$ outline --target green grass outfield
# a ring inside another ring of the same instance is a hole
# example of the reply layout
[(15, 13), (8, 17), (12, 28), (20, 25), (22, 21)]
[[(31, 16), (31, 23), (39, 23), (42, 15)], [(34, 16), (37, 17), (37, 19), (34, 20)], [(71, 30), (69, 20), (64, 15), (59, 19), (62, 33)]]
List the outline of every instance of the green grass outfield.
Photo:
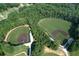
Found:
[[(8, 41), (6, 42), (10, 42), (14, 44), (18, 44), (19, 43), (18, 39), (22, 34), (26, 34), (24, 35), (28, 36), (29, 32), (29, 27), (23, 26), (19, 26), (21, 27), (18, 27), (10, 32), (6, 40)], [(27, 39), (28, 39), (29, 38), (27, 38)]]
[(46, 19), (41, 19), (38, 23), (38, 27), (39, 25), (41, 29), (45, 30), (46, 34), (47, 32), (48, 34), (49, 35), (54, 39), (59, 42), (60, 42), (64, 39), (68, 38), (70, 36), (68, 35), (63, 35), (63, 34), (59, 32), (56, 36), (55, 38), (54, 35), (50, 34), (53, 32), (57, 30), (61, 30), (67, 33), (68, 33), (68, 31), (70, 27), (71, 23), (61, 19), (53, 18), (44, 18)]
[(70, 56), (79, 56), (79, 50), (74, 51), (70, 52)]

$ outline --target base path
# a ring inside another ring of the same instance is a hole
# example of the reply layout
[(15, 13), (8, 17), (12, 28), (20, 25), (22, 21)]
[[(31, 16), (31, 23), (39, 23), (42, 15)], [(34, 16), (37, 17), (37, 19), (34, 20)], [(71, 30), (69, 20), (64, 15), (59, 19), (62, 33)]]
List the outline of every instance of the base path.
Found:
[(27, 55), (27, 53), (25, 52), (20, 52), (20, 53), (13, 55), (16, 56), (20, 56), (18, 55), (23, 54)]

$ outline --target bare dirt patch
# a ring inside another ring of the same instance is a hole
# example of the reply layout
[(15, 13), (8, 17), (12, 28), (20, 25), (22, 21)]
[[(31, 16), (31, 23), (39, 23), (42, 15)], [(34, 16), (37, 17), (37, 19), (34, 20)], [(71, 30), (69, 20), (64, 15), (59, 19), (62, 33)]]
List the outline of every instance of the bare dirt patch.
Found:
[(19, 42), (22, 43), (26, 43), (30, 42), (29, 35), (27, 35), (24, 33), (20, 35), (18, 39)]
[(54, 50), (49, 48), (45, 46), (44, 49), (44, 53), (51, 53), (61, 56), (65, 56), (64, 52), (61, 50)]
[(68, 33), (64, 31), (59, 29), (60, 30), (56, 30), (51, 33), (55, 38), (59, 32), (60, 33), (65, 36), (68, 36)]

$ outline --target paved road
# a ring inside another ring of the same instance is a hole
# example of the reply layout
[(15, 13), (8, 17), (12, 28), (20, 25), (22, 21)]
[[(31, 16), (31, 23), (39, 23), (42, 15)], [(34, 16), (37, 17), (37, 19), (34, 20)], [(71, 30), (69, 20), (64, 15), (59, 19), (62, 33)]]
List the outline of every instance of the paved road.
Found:
[(64, 48), (68, 49), (68, 48), (74, 40), (73, 38), (69, 38), (67, 42), (63, 45), (64, 47)]
[(34, 40), (31, 30), (29, 34), (30, 36), (30, 41), (32, 41), (23, 45), (28, 46), (29, 46), (29, 56), (31, 56), (31, 46)]

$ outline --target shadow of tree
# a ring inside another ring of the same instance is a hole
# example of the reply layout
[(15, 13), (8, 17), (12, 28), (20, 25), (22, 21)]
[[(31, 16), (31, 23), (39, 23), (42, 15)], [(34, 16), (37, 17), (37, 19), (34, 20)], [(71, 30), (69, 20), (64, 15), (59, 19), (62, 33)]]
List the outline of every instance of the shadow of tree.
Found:
[[(78, 20), (76, 21), (71, 22), (71, 25), (69, 31), (68, 31), (71, 38), (75, 39), (74, 40), (71, 45), (70, 45), (68, 49), (70, 52), (75, 51), (75, 49), (78, 50), (79, 48), (78, 42), (79, 44), (78, 37), (79, 32), (78, 29), (78, 25), (79, 21)], [(77, 45), (78, 45), (78, 46), (77, 47)]]
[(76, 40), (78, 36), (78, 32), (77, 27), (78, 29), (78, 23), (73, 22), (72, 21), (71, 26), (69, 30), (69, 33), (70, 37), (74, 38)]

